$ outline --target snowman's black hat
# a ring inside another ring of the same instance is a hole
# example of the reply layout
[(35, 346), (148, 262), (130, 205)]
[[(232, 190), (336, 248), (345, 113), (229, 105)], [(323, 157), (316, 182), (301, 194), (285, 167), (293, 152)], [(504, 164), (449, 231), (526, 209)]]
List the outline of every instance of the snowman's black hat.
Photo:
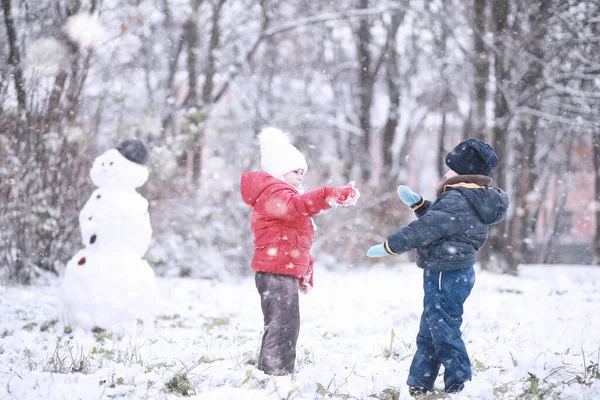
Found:
[(116, 146), (116, 148), (124, 157), (133, 162), (141, 165), (145, 164), (148, 158), (148, 152), (144, 144), (140, 140), (136, 139), (125, 139)]

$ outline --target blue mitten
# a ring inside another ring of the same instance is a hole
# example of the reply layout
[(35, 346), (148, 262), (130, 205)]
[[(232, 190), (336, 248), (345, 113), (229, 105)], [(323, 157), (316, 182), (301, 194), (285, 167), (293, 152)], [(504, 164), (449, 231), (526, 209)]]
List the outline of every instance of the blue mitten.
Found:
[(421, 196), (414, 192), (405, 185), (402, 185), (397, 188), (397, 193), (401, 201), (408, 206), (411, 207), (418, 203), (422, 200)]
[(367, 253), (368, 258), (369, 257), (382, 257), (391, 255), (385, 250), (383, 243), (378, 245), (375, 245), (370, 248), (369, 249)]

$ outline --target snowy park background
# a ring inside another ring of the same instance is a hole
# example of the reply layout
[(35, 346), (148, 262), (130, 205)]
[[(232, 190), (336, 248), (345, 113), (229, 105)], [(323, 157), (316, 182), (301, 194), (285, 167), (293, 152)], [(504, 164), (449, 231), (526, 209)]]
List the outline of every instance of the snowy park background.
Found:
[[(465, 137), (476, 137), (492, 143), (502, 162), (491, 178), (509, 194), (510, 206), (505, 222), (493, 228), (487, 246), (479, 253), (477, 283), (466, 305), (464, 332), (475, 375), (458, 399), (599, 399), (599, 290), (600, 268), (600, 4), (594, 0), (410, 0), (265, 1), (261, 0), (1, 0), (0, 22), (0, 395), (2, 399), (174, 398), (182, 395), (210, 399), (407, 398), (405, 381), (414, 345), (422, 299), (420, 273), (409, 255), (374, 261), (365, 257), (366, 250), (415, 217), (398, 200), (394, 188), (403, 183), (430, 199), (444, 170), (443, 155)], [(240, 200), (240, 173), (261, 167), (255, 135), (265, 126), (276, 126), (288, 132), (309, 163), (305, 189), (354, 181), (362, 194), (356, 207), (335, 210), (315, 217), (316, 288), (302, 299), (297, 373), (290, 377), (266, 377), (254, 367), (262, 326), (259, 302), (249, 265), (252, 254), (248, 207)], [(137, 333), (135, 325), (94, 333), (64, 323), (58, 299), (66, 265), (83, 247), (78, 216), (95, 188), (89, 177), (93, 160), (125, 139), (136, 137), (148, 146), (149, 181), (138, 190), (148, 201), (153, 234), (145, 259), (156, 274), (162, 295), (156, 318)]]
[[(374, 263), (334, 273), (317, 268), (314, 292), (301, 297), (301, 330), (298, 348), (297, 369), (293, 376), (275, 377), (265, 375), (255, 367), (262, 329), (259, 298), (251, 278), (226, 283), (192, 279), (162, 278), (159, 283), (164, 301), (154, 325), (137, 334), (123, 336), (111, 331), (97, 335), (77, 329), (67, 334), (58, 319), (56, 280), (51, 278), (42, 286), (1, 288), (0, 399), (94, 399), (99, 398), (172, 399), (185, 395), (200, 399), (392, 399), (395, 393), (399, 399), (409, 398), (405, 382), (415, 345), (422, 300), (421, 271), (413, 264), (382, 265)], [(600, 394), (599, 350), (600, 269), (591, 267), (532, 265), (523, 268), (520, 278), (478, 271), (476, 286), (465, 307), (464, 337), (472, 360), (474, 375), (463, 392), (448, 398), (462, 399), (598, 399)]]

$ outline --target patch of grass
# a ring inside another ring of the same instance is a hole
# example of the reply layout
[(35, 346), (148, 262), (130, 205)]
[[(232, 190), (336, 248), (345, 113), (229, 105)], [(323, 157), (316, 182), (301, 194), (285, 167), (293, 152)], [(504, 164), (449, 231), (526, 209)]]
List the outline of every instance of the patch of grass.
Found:
[(36, 369), (37, 368), (37, 364), (34, 360), (35, 354), (30, 350), (31, 349), (25, 348), (23, 352), (24, 356), (26, 357), (29, 370), (32, 371)]
[(474, 370), (479, 372), (483, 372), (493, 368), (498, 369), (502, 372), (506, 371), (505, 370), (502, 366), (487, 365), (480, 361), (474, 358), (473, 367)]
[(127, 347), (121, 347), (113, 345), (113, 349), (107, 350), (102, 347), (94, 347), (91, 352), (93, 354), (102, 354), (103, 358), (122, 365), (129, 367), (135, 364), (142, 366), (145, 364), (139, 351), (146, 343), (139, 344), (130, 342)]
[(314, 356), (311, 351), (305, 348), (303, 351), (304, 357), (297, 357), (297, 365), (300, 366), (310, 364), (314, 364)]
[(105, 340), (113, 340), (113, 334), (112, 332), (100, 331), (99, 332), (95, 334), (96, 343), (97, 342), (103, 344), (104, 344)]
[(123, 385), (124, 383), (124, 378), (122, 377), (118, 377), (115, 382), (114, 377), (113, 376), (113, 381), (110, 385), (109, 387), (111, 388), (115, 388), (118, 385)]
[(519, 294), (519, 295), (523, 294), (523, 291), (519, 289), (506, 288), (499, 288), (498, 291), (500, 293), (506, 293)]
[(37, 328), (38, 324), (36, 322), (32, 322), (23, 326), (23, 329), (29, 332), (33, 331), (36, 326)]
[(330, 339), (334, 338), (338, 336), (336, 333), (333, 333), (326, 331), (321, 336), (325, 339)]
[(296, 394), (299, 390), (299, 387), (295, 385), (293, 387), (288, 390), (286, 394), (282, 395), (281, 393), (280, 395), (278, 389), (277, 392), (282, 399), (283, 400), (290, 400), (293, 396), (295, 392)]
[(76, 345), (72, 344), (70, 339), (63, 343), (62, 337), (57, 337), (55, 348), (50, 358), (44, 363), (43, 372), (62, 373), (79, 373), (88, 374), (90, 367), (90, 361), (84, 354), (83, 348)]
[(211, 363), (224, 360), (224, 358), (217, 358), (211, 359), (205, 356), (201, 356), (198, 360), (197, 362), (200, 363)]
[(552, 396), (553, 392), (556, 387), (556, 383), (548, 383), (545, 379), (541, 379), (532, 373), (528, 373), (529, 377), (525, 379), (525, 383), (528, 385), (521, 394), (520, 393), (515, 399), (524, 399), (528, 400), (535, 399), (546, 399), (555, 398)]
[(516, 359), (513, 355), (512, 352), (509, 352), (511, 359), (513, 367), (517, 367), (518, 365), (518, 363)]
[(316, 394), (317, 394), (324, 397), (328, 395), (329, 394), (327, 390), (321, 383), (317, 382), (316, 386), (317, 386), (316, 390)]
[(180, 314), (175, 313), (177, 314), (167, 315), (160, 315), (156, 317), (157, 319), (162, 320), (173, 320), (178, 319), (180, 318)]
[(576, 379), (580, 384), (588, 386), (592, 385), (594, 380), (600, 380), (600, 372), (598, 363), (591, 362), (589, 365), (585, 366), (583, 376), (576, 375)]
[[(91, 359), (97, 360), (99, 361), (99, 365), (101, 368), (102, 364), (102, 360), (111, 360), (111, 362), (114, 358), (115, 354), (114, 350), (108, 350), (103, 347), (94, 346), (89, 353), (90, 360)], [(101, 357), (96, 357), (99, 356)]]
[(336, 381), (336, 376), (334, 376), (326, 387), (322, 383), (317, 382), (316, 394), (321, 396), (334, 397), (338, 397), (343, 399), (358, 398), (352, 395), (348, 392), (341, 388), (348, 383), (348, 379), (354, 374), (354, 370), (356, 366), (356, 363), (350, 371), (348, 375), (344, 378), (338, 378)]
[(395, 336), (395, 331), (392, 327), (390, 338), (390, 342), (388, 347), (384, 347), (382, 351), (382, 354), (385, 359), (389, 359), (391, 356), (398, 355), (394, 350), (393, 345), (394, 347), (394, 342), (396, 335)]
[(40, 331), (45, 332), (47, 332), (54, 328), (57, 323), (58, 323), (58, 319), (52, 319), (54, 320), (47, 321), (43, 323), (40, 327)]
[(210, 330), (216, 327), (226, 326), (229, 325), (230, 321), (228, 317), (222, 317), (220, 318), (211, 318), (206, 322), (202, 325), (208, 330)]
[(598, 352), (598, 357), (596, 362), (592, 361), (588, 361), (582, 348), (583, 366), (583, 371), (579, 372), (571, 379), (565, 383), (570, 384), (576, 382), (581, 385), (590, 386), (597, 380), (600, 380), (600, 349)]
[(243, 353), (245, 364), (254, 366), (258, 365), (258, 361), (256, 352), (255, 352), (248, 351)]
[(500, 385), (499, 386), (495, 386), (493, 389), (494, 398), (505, 398), (505, 395), (509, 392), (510, 388), (510, 387), (509, 383), (500, 383)]
[(160, 368), (170, 368), (176, 365), (174, 364), (175, 363), (171, 364), (165, 362), (161, 362), (159, 363), (155, 363), (150, 365), (145, 368), (144, 373), (149, 373), (154, 371), (155, 369)]
[(378, 394), (376, 394), (369, 396), (371, 397), (382, 400), (398, 400), (400, 391), (394, 388), (387, 388)]
[(166, 390), (169, 392), (178, 394), (184, 396), (190, 396), (195, 394), (195, 390), (188, 377), (186, 373), (177, 373), (170, 379), (166, 383)]
[[(335, 383), (334, 382), (335, 378), (334, 377), (327, 387), (317, 382), (316, 394), (322, 397), (332, 397), (345, 399), (356, 398), (352, 396), (347, 392), (342, 391), (335, 387)], [(334, 387), (335, 388), (331, 389), (332, 382)]]
[[(402, 361), (406, 358), (411, 356), (411, 354), (407, 354), (403, 357), (399, 359), (401, 355), (401, 351), (394, 345), (397, 341), (397, 337), (393, 328), (390, 334), (390, 341), (389, 346), (382, 348), (382, 355), (385, 359), (389, 359), (391, 357), (398, 360)], [(406, 351), (406, 353), (410, 353), (410, 344), (408, 344), (400, 337), (399, 337)]]
[(490, 367), (487, 366), (482, 362), (476, 359), (475, 358), (473, 365), (473, 369), (476, 371), (487, 371)]
[(243, 380), (241, 385), (244, 385), (251, 382), (252, 386), (260, 389), (264, 389), (267, 385), (269, 380), (265, 379), (257, 379), (257, 378), (253, 376), (253, 372), (251, 369), (247, 369), (249, 370), (246, 370), (246, 378)]

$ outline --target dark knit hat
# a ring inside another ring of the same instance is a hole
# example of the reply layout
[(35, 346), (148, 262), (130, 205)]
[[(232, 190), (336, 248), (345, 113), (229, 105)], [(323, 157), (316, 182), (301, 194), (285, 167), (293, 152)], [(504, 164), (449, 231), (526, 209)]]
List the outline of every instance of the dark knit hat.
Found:
[(447, 153), (445, 160), (446, 165), (455, 172), (460, 175), (484, 175), (489, 176), (498, 164), (498, 159), (492, 147), (486, 143), (477, 139), (470, 138), (457, 145), (454, 149)]
[(147, 150), (145, 146), (140, 140), (136, 139), (125, 139), (115, 147), (124, 157), (133, 162), (141, 165), (145, 164), (148, 158), (148, 154)]

